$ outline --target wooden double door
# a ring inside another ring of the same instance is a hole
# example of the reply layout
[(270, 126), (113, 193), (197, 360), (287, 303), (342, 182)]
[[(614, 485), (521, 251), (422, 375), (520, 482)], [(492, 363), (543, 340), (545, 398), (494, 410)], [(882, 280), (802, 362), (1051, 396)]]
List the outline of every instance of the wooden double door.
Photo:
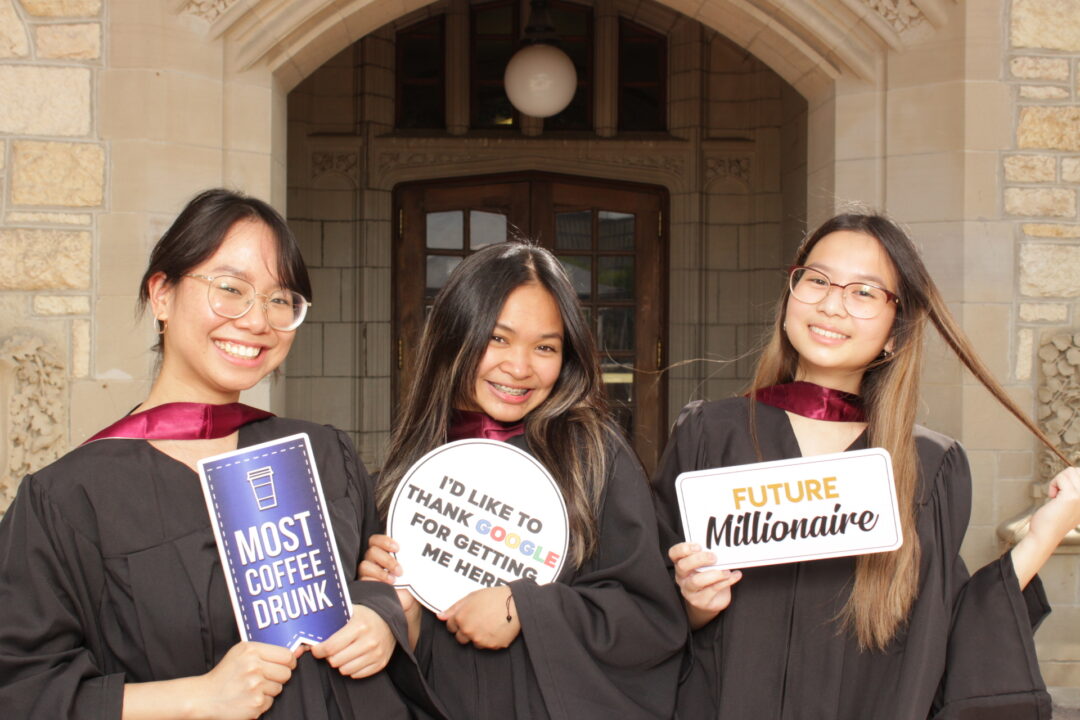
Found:
[(415, 354), (425, 315), (439, 289), (462, 258), (480, 248), (522, 233), (552, 251), (563, 262), (597, 340), (606, 391), (616, 416), (648, 470), (653, 470), (666, 437), (665, 384), (660, 372), (664, 356), (666, 308), (666, 246), (663, 220), (667, 197), (662, 188), (538, 173), (511, 174), (399, 185), (394, 194), (397, 237), (393, 261), (395, 350), (394, 395), (399, 402), (415, 365)]

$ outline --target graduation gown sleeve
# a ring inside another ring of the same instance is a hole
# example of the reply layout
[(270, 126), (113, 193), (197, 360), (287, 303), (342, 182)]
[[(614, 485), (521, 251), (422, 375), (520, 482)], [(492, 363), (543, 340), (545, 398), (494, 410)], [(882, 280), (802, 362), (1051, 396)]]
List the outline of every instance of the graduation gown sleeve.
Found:
[[(68, 524), (32, 475), (24, 479), (15, 500), (0, 523), (0, 705), (8, 717), (52, 719), (119, 718), (122, 706), (124, 674), (107, 670), (95, 648), (99, 646), (91, 599), (101, 587), (102, 573), (95, 546)], [(78, 568), (75, 577), (67, 569)]]
[[(959, 553), (970, 513), (971, 497), (971, 478), (966, 453), (954, 442), (944, 455), (933, 484), (930, 498), (921, 514), (951, 516), (943, 533), (941, 566), (952, 563), (953, 612), (945, 650), (943, 676), (931, 716), (935, 720), (959, 720), (976, 717), (982, 720), (1043, 720), (1051, 717), (1051, 701), (1041, 677), (1034, 645), (1033, 632), (1051, 610), (1038, 575), (1021, 592), (1009, 552), (969, 576)], [(926, 442), (917, 435), (917, 443)]]

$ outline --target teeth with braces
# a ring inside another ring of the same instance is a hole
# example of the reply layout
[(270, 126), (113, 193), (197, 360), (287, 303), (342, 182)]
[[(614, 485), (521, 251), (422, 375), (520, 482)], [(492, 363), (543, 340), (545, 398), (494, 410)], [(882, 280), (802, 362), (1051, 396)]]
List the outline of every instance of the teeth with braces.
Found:
[(498, 390), (503, 393), (515, 396), (523, 396), (530, 390), (527, 388), (514, 388), (492, 382), (491, 384)]
[(237, 344), (229, 342), (215, 341), (215, 345), (227, 353), (238, 357), (247, 358), (253, 358), (258, 356), (262, 349), (258, 347)]
[(843, 334), (826, 330), (816, 327), (811, 327), (811, 331), (815, 333), (826, 337), (838, 339), (845, 339), (847, 336)]

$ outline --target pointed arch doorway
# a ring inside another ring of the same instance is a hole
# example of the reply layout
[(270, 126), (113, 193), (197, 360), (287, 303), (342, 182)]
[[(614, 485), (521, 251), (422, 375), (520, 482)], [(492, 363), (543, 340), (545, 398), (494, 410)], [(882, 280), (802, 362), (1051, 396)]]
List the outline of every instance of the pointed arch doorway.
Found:
[(505, 241), (515, 229), (557, 254), (575, 286), (600, 350), (605, 388), (617, 418), (649, 472), (654, 468), (666, 437), (666, 390), (663, 376), (656, 372), (663, 365), (667, 298), (666, 189), (659, 187), (534, 172), (405, 183), (394, 188), (394, 216), (397, 222), (393, 256), (393, 327), (396, 357), (393, 366), (393, 398), (399, 403), (415, 364), (415, 352), (427, 309), (457, 263), (471, 252), (492, 243)]

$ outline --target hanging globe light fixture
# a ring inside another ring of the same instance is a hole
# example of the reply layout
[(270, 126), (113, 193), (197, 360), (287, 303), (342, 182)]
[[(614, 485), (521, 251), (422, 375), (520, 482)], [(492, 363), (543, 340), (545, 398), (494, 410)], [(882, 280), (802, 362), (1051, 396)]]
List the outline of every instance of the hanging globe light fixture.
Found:
[(520, 113), (539, 118), (546, 118), (557, 114), (567, 107), (573, 98), (577, 87), (577, 76), (572, 60), (555, 45), (557, 37), (548, 13), (546, 0), (531, 0), (529, 22), (525, 29), (524, 46), (511, 57), (504, 72), (504, 88), (511, 103)]

